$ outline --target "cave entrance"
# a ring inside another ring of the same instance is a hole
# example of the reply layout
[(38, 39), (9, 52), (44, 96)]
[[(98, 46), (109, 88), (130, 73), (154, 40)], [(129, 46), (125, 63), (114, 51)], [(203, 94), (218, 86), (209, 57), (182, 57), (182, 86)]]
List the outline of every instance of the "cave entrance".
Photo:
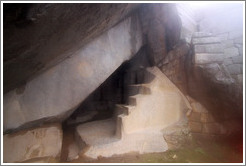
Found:
[(71, 115), (71, 116), (66, 119), (63, 123), (63, 144), (61, 156), (61, 161), (65, 162), (69, 160), (71, 151), (77, 151), (74, 149), (70, 149), (72, 145), (76, 142), (74, 134), (75, 132), (75, 128), (79, 125), (89, 122), (100, 120), (108, 119), (113, 117), (116, 108), (116, 104), (128, 104), (128, 94), (127, 87), (131, 84), (140, 84), (143, 80), (135, 75), (135, 71), (139, 71), (139, 69), (143, 69), (151, 66), (151, 62), (149, 57), (147, 53), (147, 47), (143, 46), (136, 55), (131, 58), (130, 60), (126, 61), (120, 66), (96, 89), (89, 95)]
[(69, 118), (64, 121), (63, 125), (66, 126), (76, 126), (76, 125), (96, 120), (100, 120), (107, 119), (113, 116), (116, 104), (127, 104), (127, 100), (128, 96), (127, 91), (127, 86), (131, 84), (137, 84), (142, 82), (136, 77), (132, 76), (137, 69), (144, 68), (151, 66), (150, 61), (146, 53), (146, 47), (143, 47), (133, 58), (125, 62), (119, 67), (95, 90), (85, 99)]

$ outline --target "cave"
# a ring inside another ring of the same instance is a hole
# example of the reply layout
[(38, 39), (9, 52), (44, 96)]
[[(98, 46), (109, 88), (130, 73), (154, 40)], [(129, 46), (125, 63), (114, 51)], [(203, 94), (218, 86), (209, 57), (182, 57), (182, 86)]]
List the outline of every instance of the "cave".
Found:
[[(143, 46), (135, 56), (131, 59), (125, 62), (120, 66), (94, 91), (89, 95), (73, 113), (67, 120), (64, 121), (65, 125), (72, 125), (86, 122), (96, 120), (100, 120), (109, 118), (113, 116), (115, 108), (115, 105), (120, 104), (124, 105), (129, 103), (128, 96), (137, 94), (137, 90), (130, 93), (129, 85), (140, 84), (144, 83), (140, 75), (136, 75), (136, 70), (140, 73), (142, 72), (141, 69), (146, 68), (152, 66), (146, 53), (146, 46)], [(77, 117), (81, 117), (81, 121), (76, 122)], [(88, 115), (88, 119), (82, 117), (86, 116), (84, 115)]]
[(244, 148), (243, 86), (244, 82), (243, 61), (244, 54), (243, 49), (243, 3), (204, 3), (189, 2), (185, 3), (42, 3), (2, 3), (3, 7), (3, 65), (2, 120), (3, 163), (147, 163), (242, 163)]

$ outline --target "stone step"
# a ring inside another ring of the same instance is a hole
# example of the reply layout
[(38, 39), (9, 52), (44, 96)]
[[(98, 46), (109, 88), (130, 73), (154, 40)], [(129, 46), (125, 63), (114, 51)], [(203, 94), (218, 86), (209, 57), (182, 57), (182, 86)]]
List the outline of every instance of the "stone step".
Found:
[(197, 38), (206, 37), (210, 37), (213, 35), (211, 33), (203, 32), (194, 32), (192, 36), (192, 38)]
[(117, 125), (114, 119), (106, 119), (104, 120), (94, 121), (83, 124), (76, 127), (75, 136), (76, 141), (79, 146), (80, 151), (86, 147), (89, 146), (89, 147), (95, 145), (102, 145), (111, 143), (119, 140), (115, 135)]
[(116, 123), (116, 127), (115, 134), (116, 138), (121, 139), (124, 133), (123, 128), (123, 122), (122, 118), (123, 118), (128, 115), (122, 114), (120, 115), (118, 115), (117, 118)]
[(207, 44), (220, 43), (221, 42), (219, 38), (217, 37), (204, 37), (200, 38), (192, 38), (192, 43), (193, 45), (200, 44)]
[(134, 109), (134, 106), (125, 105), (121, 104), (117, 104), (115, 105), (116, 107), (115, 112), (116, 110), (116, 116), (123, 115), (121, 114), (125, 115), (129, 115), (133, 107)]
[(148, 83), (152, 82), (155, 78), (156, 76), (150, 72), (145, 69), (145, 72), (144, 79), (143, 83)]
[(155, 76), (147, 71), (146, 70), (145, 68), (138, 68), (140, 69), (128, 71), (126, 74), (125, 80), (125, 84), (139, 84), (148, 83), (152, 81), (155, 77)]
[(136, 98), (132, 96), (130, 96), (129, 98), (128, 96), (128, 100), (127, 104), (131, 106), (136, 106), (137, 104)]
[(130, 96), (138, 94), (151, 94), (151, 92), (150, 88), (146, 86), (143, 84), (135, 84), (133, 85), (129, 85), (127, 88), (127, 95)]

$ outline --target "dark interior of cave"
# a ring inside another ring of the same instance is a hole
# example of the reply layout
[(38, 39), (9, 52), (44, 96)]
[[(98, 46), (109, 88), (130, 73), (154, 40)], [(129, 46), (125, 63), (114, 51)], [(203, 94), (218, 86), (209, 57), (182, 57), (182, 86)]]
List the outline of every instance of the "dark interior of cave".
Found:
[[(128, 97), (129, 95), (128, 86), (132, 84), (143, 84), (143, 72), (141, 75), (141, 70), (147, 67), (151, 66), (150, 58), (147, 53), (147, 47), (143, 46), (135, 56), (129, 60), (125, 62), (114, 72), (94, 91), (86, 98), (74, 112), (70, 117), (63, 121), (63, 125), (64, 127), (72, 125), (72, 126), (92, 121), (106, 119), (112, 117), (114, 113), (116, 104), (128, 104)], [(79, 121), (76, 122), (77, 117)], [(130, 94), (133, 95), (135, 94)]]

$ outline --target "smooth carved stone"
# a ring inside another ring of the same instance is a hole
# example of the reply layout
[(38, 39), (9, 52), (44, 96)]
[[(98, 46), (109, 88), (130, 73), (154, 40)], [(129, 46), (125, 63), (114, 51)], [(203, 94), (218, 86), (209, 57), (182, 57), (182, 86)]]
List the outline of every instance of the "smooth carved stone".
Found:
[(72, 56), (27, 83), (25, 89), (22, 94), (17, 94), (14, 90), (4, 95), (3, 109), (4, 119), (3, 125), (4, 131), (12, 130), (23, 126), (28, 127), (47, 121), (61, 121), (68, 117), (91, 92), (92, 92), (104, 81), (125, 61), (129, 59), (136, 54), (142, 45), (142, 36), (140, 24), (136, 15), (132, 15), (91, 42), (79, 50)]
[(9, 162), (7, 163), (18, 162), (30, 162), (28, 161), (37, 162), (35, 161), (42, 162), (58, 162), (60, 158), (60, 156), (62, 145), (62, 137), (63, 133), (62, 132), (61, 125), (59, 124), (55, 124), (34, 129), (22, 131), (15, 133), (11, 134), (7, 134), (3, 136), (3, 162)]
[(147, 86), (151, 92), (150, 94), (137, 94), (129, 98), (135, 99), (134, 105), (117, 105), (117, 107), (114, 119), (108, 119), (99, 121), (95, 121), (79, 125), (76, 129), (76, 140), (77, 140), (81, 150), (86, 149), (88, 150), (83, 154), (88, 157), (96, 158), (100, 156), (105, 157), (109, 157), (113, 155), (128, 153), (134, 151), (138, 152), (141, 154), (155, 152), (165, 152), (168, 148), (167, 144), (163, 138), (163, 132), (165, 132), (167, 127), (177, 124), (182, 125), (187, 123), (185, 113), (192, 108), (191, 107), (188, 101), (177, 87), (156, 67), (148, 68), (144, 76), (145, 83), (144, 86)]
[(36, 76), (65, 59), (69, 57), (73, 53), (78, 50), (103, 33), (118, 23), (140, 4), (129, 4), (125, 3), (111, 4), (82, 3), (78, 4), (71, 3), (67, 4), (59, 3), (61, 4), (53, 3), (17, 4), (10, 3), (4, 5), (4, 15), (6, 16), (4, 20), (4, 43), (5, 43), (3, 56), (4, 70), (3, 80), (4, 84), (3, 91), (5, 93), (19, 86), (28, 80)]

